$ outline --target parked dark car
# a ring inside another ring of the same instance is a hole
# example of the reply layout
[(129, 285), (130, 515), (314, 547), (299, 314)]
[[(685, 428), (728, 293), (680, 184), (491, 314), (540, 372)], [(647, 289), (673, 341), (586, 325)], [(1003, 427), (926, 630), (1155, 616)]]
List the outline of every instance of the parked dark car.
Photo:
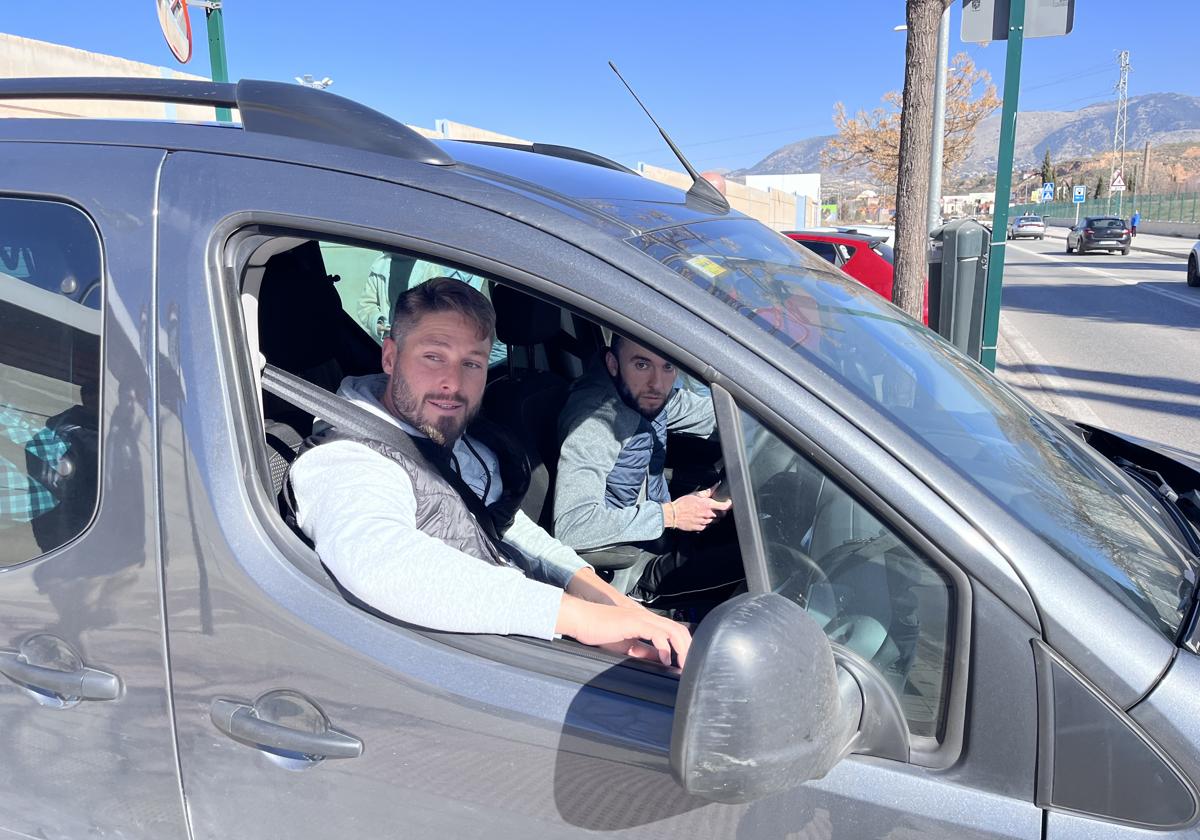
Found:
[[(685, 193), (578, 149), (427, 140), (396, 121), (327, 92), (268, 82), (225, 84), (157, 79), (0, 79), (0, 99), (149, 98), (238, 109), (241, 126), (62, 119), (0, 119), (0, 744), (0, 834), (14, 837), (191, 840), (340, 837), (477, 838), (1081, 838), (1196, 837), (1200, 763), (1200, 639), (1196, 610), (1200, 467), (1190, 455), (1055, 420), (871, 290), (701, 188)], [(283, 478), (298, 446), (331, 407), (339, 378), (381, 370), (371, 285), (391, 262), (402, 286), (413, 281), (415, 260), (460, 271), (492, 296), (507, 357), (491, 367), (482, 413), (520, 439), (535, 477), (523, 508), (543, 523), (553, 501), (557, 414), (570, 384), (616, 330), (674, 361), (713, 402), (720, 451), (672, 470), (724, 470), (746, 583), (734, 596), (692, 593), (704, 612), (683, 672), (559, 639), (441, 633), (376, 614), (342, 589), (282, 513)]]
[(1087, 217), (1069, 230), (1066, 242), (1066, 252), (1082, 254), (1090, 251), (1103, 250), (1111, 252), (1118, 251), (1123, 254), (1129, 254), (1131, 242), (1131, 232), (1126, 221), (1118, 217), (1103, 216), (1099, 217)]

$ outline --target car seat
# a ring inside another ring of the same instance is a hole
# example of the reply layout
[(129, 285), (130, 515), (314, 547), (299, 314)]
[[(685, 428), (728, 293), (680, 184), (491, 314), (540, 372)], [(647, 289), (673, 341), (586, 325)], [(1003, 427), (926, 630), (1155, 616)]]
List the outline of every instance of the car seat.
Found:
[[(558, 418), (566, 400), (568, 384), (563, 377), (548, 371), (540, 371), (535, 368), (536, 349), (557, 338), (561, 329), (561, 310), (556, 306), (509, 287), (492, 283), (489, 294), (497, 315), (497, 339), (508, 347), (508, 373), (489, 385), (484, 397), (483, 415), (515, 436), (525, 450), (531, 467), (530, 486), (521, 507), (527, 516), (547, 529), (552, 522), (553, 483), (556, 473), (559, 450), (557, 431)], [(522, 348), (523, 368), (516, 360), (516, 348)]]
[[(336, 391), (344, 376), (378, 373), (382, 362), (379, 345), (345, 312), (334, 284), (339, 278), (327, 274), (318, 241), (312, 240), (270, 257), (266, 263), (259, 295), (258, 317), (260, 349), (267, 362), (330, 391)], [(264, 393), (265, 433), (269, 449), (268, 459), (273, 487), (277, 497), (286, 471), (304, 439), (312, 433), (313, 416), (273, 395)]]

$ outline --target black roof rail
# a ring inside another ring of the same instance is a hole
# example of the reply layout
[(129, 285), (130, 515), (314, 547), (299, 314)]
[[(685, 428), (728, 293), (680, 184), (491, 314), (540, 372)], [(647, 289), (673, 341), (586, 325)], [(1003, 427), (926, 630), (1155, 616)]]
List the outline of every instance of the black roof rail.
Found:
[(166, 102), (238, 109), (244, 131), (301, 139), (379, 153), (430, 164), (449, 165), (456, 163), (444, 150), (409, 127), (373, 109), (337, 95), (295, 84), (256, 80), (222, 83), (194, 80), (117, 77), (58, 77), (50, 78), (0, 78), (0, 100), (27, 99), (68, 99)]
[(584, 150), (572, 147), (553, 144), (535, 143), (523, 143), (475, 139), (457, 141), (524, 151), (586, 163), (634, 175), (639, 175), (636, 171), (603, 156)]

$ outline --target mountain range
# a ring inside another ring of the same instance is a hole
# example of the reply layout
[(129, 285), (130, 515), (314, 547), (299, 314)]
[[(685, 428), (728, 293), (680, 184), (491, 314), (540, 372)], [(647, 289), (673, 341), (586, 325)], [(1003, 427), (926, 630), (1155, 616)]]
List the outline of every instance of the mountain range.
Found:
[[(1040, 164), (1048, 148), (1054, 161), (1087, 158), (1112, 149), (1117, 106), (1115, 101), (1090, 105), (1074, 111), (1035, 111), (1019, 112), (1013, 160), (1018, 167)], [(1153, 146), (1180, 143), (1200, 143), (1200, 98), (1176, 93), (1154, 93), (1129, 98), (1126, 149), (1136, 153), (1148, 141)], [(835, 134), (803, 139), (780, 147), (751, 167), (727, 173), (727, 177), (736, 178), (747, 175), (826, 171), (820, 161), (820, 151)], [(1001, 115), (997, 112), (979, 124), (969, 155), (953, 174), (958, 176), (995, 171)]]

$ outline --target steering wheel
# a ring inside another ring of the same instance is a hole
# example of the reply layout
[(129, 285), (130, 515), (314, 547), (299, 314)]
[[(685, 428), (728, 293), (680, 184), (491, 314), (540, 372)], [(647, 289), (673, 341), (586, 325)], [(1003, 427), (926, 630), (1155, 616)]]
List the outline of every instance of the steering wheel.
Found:
[(835, 618), (838, 612), (834, 590), (826, 574), (808, 554), (780, 542), (768, 541), (766, 545), (767, 556), (772, 559), (771, 565), (777, 567), (790, 567), (792, 571), (773, 591), (797, 603), (815, 616), (822, 625)]

